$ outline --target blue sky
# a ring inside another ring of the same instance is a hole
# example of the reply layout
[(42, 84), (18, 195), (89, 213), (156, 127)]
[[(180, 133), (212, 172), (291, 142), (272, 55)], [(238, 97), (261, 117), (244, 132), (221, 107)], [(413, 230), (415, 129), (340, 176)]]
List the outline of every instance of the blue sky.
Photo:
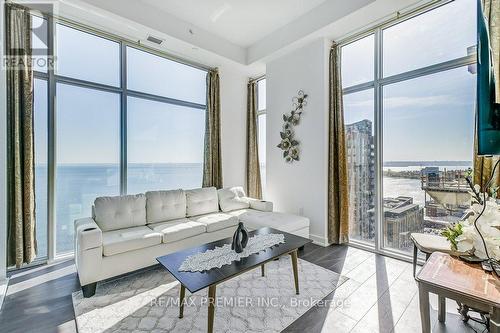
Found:
[[(56, 89), (56, 110), (57, 160), (59, 164), (76, 163), (119, 163), (120, 149), (120, 94), (58, 83)], [(203, 158), (203, 145), (205, 121), (205, 110), (184, 107), (128, 97), (128, 162), (133, 163), (201, 163)], [(206, 95), (205, 88), (206, 72), (198, 69), (161, 58), (129, 47), (127, 54), (127, 80), (129, 89), (200, 104), (205, 104)], [(57, 25), (57, 74), (117, 87), (120, 85), (119, 44), (93, 35), (80, 32), (62, 25)], [(46, 84), (38, 79), (35, 86), (36, 140), (37, 163), (46, 163), (47, 128), (46, 123), (47, 111)], [(35, 38), (34, 45), (42, 45)]]
[[(386, 86), (384, 91), (384, 160), (470, 160), (472, 155), (472, 132), (474, 120), (475, 76), (464, 67), (437, 74)], [(430, 13), (421, 15), (384, 31), (384, 74), (391, 75), (467, 55), (467, 47), (476, 44), (475, 0), (456, 0)], [(118, 94), (85, 89), (60, 84), (57, 88), (57, 158), (59, 163), (119, 163), (119, 123), (120, 99)], [(129, 162), (194, 163), (202, 161), (204, 117), (203, 111), (132, 99), (129, 103)], [(88, 34), (83, 34), (60, 25), (57, 29), (57, 70), (58, 74), (115, 86), (119, 86), (119, 48), (117, 43)], [(129, 88), (201, 104), (205, 104), (205, 72), (132, 49), (127, 52)], [(369, 37), (345, 47), (342, 54), (343, 61), (342, 72), (344, 87), (373, 80), (374, 56), (374, 37)], [(345, 96), (345, 118), (347, 123), (365, 119), (373, 119), (373, 93), (372, 90)], [(43, 133), (46, 129), (45, 86), (39, 82), (36, 87), (37, 128)], [(41, 164), (46, 161), (46, 135), (38, 133), (37, 158)]]
[[(426, 160), (471, 160), (473, 151), (473, 134), (476, 75), (469, 72), (468, 66), (384, 86), (383, 119), (383, 153), (385, 161)], [(421, 15), (385, 30), (383, 36), (384, 49), (383, 60), (385, 76), (393, 75), (461, 57), (467, 56), (467, 48), (476, 44), (476, 0), (456, 0), (431, 12)], [(343, 65), (342, 74), (344, 86), (349, 86), (373, 80), (373, 36), (369, 36), (345, 47), (342, 54)], [(365, 119), (374, 120), (374, 110), (373, 89), (362, 92), (346, 95), (344, 100), (346, 124)]]

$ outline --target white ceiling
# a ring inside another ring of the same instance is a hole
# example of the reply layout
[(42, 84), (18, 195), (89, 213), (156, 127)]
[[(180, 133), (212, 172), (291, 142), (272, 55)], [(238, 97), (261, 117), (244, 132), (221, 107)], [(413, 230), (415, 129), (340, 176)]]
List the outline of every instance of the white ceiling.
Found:
[[(314, 40), (320, 38), (335, 40), (397, 16), (399, 12), (405, 12), (416, 6), (434, 0), (57, 0), (59, 4), (58, 10), (61, 16), (144, 44), (176, 56), (215, 67), (226, 66), (233, 66), (253, 76), (264, 73), (266, 63)], [(154, 44), (146, 40), (150, 34), (165, 41), (160, 45)]]
[(248, 47), (278, 29), (284, 26), (328, 0), (139, 0), (142, 2), (170, 14), (227, 40), (241, 47)]

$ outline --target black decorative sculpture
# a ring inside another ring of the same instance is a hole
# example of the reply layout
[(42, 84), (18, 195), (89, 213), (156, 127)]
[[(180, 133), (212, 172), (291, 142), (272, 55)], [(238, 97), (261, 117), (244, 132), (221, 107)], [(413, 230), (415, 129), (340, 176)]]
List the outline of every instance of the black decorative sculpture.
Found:
[(233, 238), (231, 248), (233, 250), (237, 253), (241, 253), (246, 246), (248, 241), (248, 233), (242, 222), (239, 222), (238, 227), (233, 236)]

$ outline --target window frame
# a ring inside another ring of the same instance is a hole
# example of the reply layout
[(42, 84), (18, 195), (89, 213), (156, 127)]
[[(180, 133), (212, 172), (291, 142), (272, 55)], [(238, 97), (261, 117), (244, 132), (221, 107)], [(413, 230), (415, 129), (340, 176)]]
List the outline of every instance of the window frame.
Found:
[[(383, 125), (383, 94), (385, 86), (449, 70), (476, 64), (476, 50), (469, 55), (408, 71), (384, 77), (383, 70), (383, 31), (388, 28), (453, 2), (455, 0), (444, 0), (421, 6), (401, 15), (398, 11), (398, 17), (367, 30), (341, 40), (337, 45), (341, 48), (373, 34), (374, 38), (374, 80), (347, 87), (342, 87), (342, 96), (374, 88), (374, 137), (375, 171), (375, 236), (374, 243), (353, 239), (348, 242), (353, 246), (407, 261), (411, 260), (410, 254), (390, 247), (384, 247), (383, 185), (383, 136), (384, 132)], [(337, 60), (341, 65), (342, 57), (342, 52), (338, 52)]]
[[(259, 141), (258, 143), (259, 133), (259, 124), (260, 116), (266, 116), (266, 120), (267, 118), (267, 98), (266, 101), (266, 107), (263, 109), (258, 110), (259, 102), (259, 84), (258, 86), (259, 81), (266, 80), (266, 79), (265, 75), (258, 78), (254, 79), (255, 85), (256, 83), (256, 110), (257, 108), (256, 115), (256, 126), (257, 144), (258, 148), (259, 146)], [(265, 195), (265, 188), (264, 184), (268, 183), (263, 181), (263, 176), (266, 177), (266, 174), (263, 175), (261, 170), (261, 182), (262, 192), (263, 198)], [(259, 163), (260, 165), (260, 160)]]
[(143, 45), (137, 42), (62, 18), (34, 11), (30, 14), (47, 20), (48, 50), (48, 57), (54, 57), (56, 44), (56, 25), (61, 24), (73, 29), (118, 43), (120, 51), (117, 61), (119, 62), (120, 78), (119, 86), (113, 86), (57, 74), (54, 68), (50, 66), (46, 72), (33, 70), (33, 78), (47, 81), (48, 89), (48, 117), (47, 122), (48, 134), (47, 161), (48, 165), (47, 184), (47, 256), (43, 258), (36, 258), (32, 265), (47, 263), (74, 257), (74, 251), (61, 253), (56, 253), (56, 178), (57, 158), (56, 153), (57, 143), (56, 118), (57, 114), (56, 105), (56, 85), (59, 83), (106, 92), (116, 93), (120, 95), (120, 165), (119, 169), (120, 175), (120, 195), (127, 194), (127, 100), (128, 96), (164, 103), (188, 107), (205, 111), (206, 105), (128, 89), (127, 84), (127, 64), (126, 54), (127, 46), (141, 51), (153, 54), (169, 61), (173, 61), (199, 69), (205, 72), (212, 70), (212, 68), (201, 64), (189, 61)]

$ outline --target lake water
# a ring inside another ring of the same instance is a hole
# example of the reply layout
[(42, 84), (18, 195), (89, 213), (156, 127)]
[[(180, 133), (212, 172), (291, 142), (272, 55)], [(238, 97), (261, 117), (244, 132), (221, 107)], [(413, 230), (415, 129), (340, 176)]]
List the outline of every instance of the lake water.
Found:
[[(91, 207), (96, 196), (119, 195), (120, 191), (119, 165), (63, 165), (57, 167), (56, 196), (56, 245), (58, 253), (73, 251), (73, 224), (75, 219), (91, 215)], [(202, 163), (194, 164), (130, 164), (128, 170), (128, 193), (140, 193), (149, 190), (187, 188), (201, 187), (202, 179)], [(36, 166), (36, 200), (37, 232), (39, 257), (47, 256), (47, 166)], [(414, 203), (424, 206), (424, 196), (419, 179), (384, 177), (383, 181), (384, 191), (384, 197), (410, 196), (414, 198)], [(392, 166), (384, 166), (384, 170), (402, 171), (419, 170), (429, 162), (400, 164), (403, 162), (398, 162)], [(449, 164), (439, 168), (448, 170), (461, 169), (468, 169), (463, 163)]]
[[(75, 219), (91, 216), (91, 208), (95, 197), (120, 195), (120, 174), (118, 165), (106, 165), (63, 165), (57, 167), (56, 176), (56, 252), (61, 253), (73, 251), (73, 225)], [(128, 193), (143, 193), (147, 191), (164, 189), (194, 188), (201, 187), (203, 167), (201, 163), (192, 163), (190, 164), (131, 164), (128, 168)], [(37, 233), (39, 257), (47, 256), (47, 166), (37, 166), (35, 171), (36, 195), (36, 205)]]
[(421, 188), (421, 180), (419, 179), (396, 178), (392, 177), (384, 177), (383, 182), (383, 189), (384, 197), (408, 196), (413, 198), (413, 202), (422, 206), (425, 204), (424, 193), (425, 193)]
[[(415, 203), (424, 206), (425, 204), (425, 193), (421, 188), (421, 180), (417, 179), (393, 177), (383, 177), (383, 189), (384, 197), (408, 196), (413, 198)], [(415, 171), (419, 171), (426, 167), (439, 167), (440, 171), (462, 170), (465, 171), (472, 166), (471, 161), (453, 161), (449, 162), (445, 161), (440, 161), (436, 162), (389, 162), (384, 165), (383, 172), (390, 170), (394, 172)]]

